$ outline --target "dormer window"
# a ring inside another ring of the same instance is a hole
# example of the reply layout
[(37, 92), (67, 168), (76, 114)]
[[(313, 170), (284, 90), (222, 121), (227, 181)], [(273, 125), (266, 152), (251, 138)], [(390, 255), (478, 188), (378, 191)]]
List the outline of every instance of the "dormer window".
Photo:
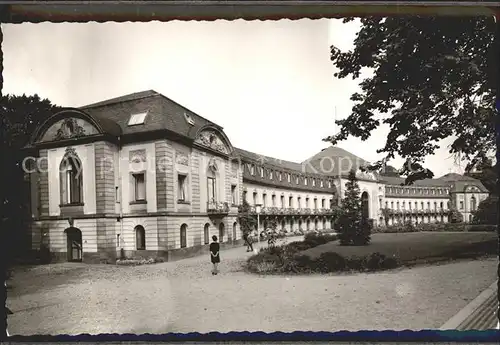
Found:
[(304, 185), (307, 186), (308, 184), (308, 180), (306, 176), (304, 179)]
[(264, 176), (264, 168), (260, 168), (261, 177), (263, 178)]
[(270, 171), (269, 174), (269, 179), (272, 180), (273, 178), (273, 171)]
[(253, 164), (250, 168), (250, 171), (251, 175), (255, 175), (255, 167)]
[(192, 119), (191, 115), (185, 112), (184, 115), (185, 118), (188, 123), (188, 124), (193, 125), (195, 124), (195, 122), (193, 118)]
[(312, 182), (312, 186), (316, 186), (316, 181), (313, 177)]
[(132, 114), (128, 122), (128, 126), (130, 126), (144, 124), (145, 119), (147, 114), (147, 112), (142, 113)]

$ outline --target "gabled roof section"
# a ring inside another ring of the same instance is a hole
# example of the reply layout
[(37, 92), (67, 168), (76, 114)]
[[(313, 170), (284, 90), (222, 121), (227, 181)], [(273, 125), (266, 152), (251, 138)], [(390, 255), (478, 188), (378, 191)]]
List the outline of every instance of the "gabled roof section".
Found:
[(480, 180), (467, 176), (462, 175), (455, 173), (450, 173), (445, 175), (444, 175), (437, 180), (443, 181), (452, 184), (451, 192), (459, 192), (457, 193), (463, 192), (469, 186), (475, 186), (479, 188), (481, 192), (486, 193), (490, 193)]
[[(62, 122), (75, 121), (83, 121), (91, 126), (87, 128), (90, 132), (98, 130), (95, 134), (105, 134), (117, 137), (121, 134), (121, 127), (111, 120), (97, 116), (92, 116), (80, 109), (72, 108), (64, 108), (51, 116), (45, 121), (35, 130), (30, 139), (30, 143), (28, 146), (32, 145), (41, 140), (45, 135), (49, 129), (53, 131), (58, 128), (53, 127), (58, 125), (58, 123), (62, 125)], [(81, 136), (92, 135), (92, 133), (82, 131)], [(58, 138), (57, 140), (62, 140)]]
[[(199, 130), (205, 126), (210, 125), (222, 131), (222, 127), (206, 119), (159, 93), (153, 90), (149, 90), (119, 97), (80, 107), (83, 110), (93, 116), (104, 118), (114, 121), (121, 127), (123, 134), (142, 133), (160, 130), (169, 130), (188, 138), (194, 140)], [(129, 126), (128, 122), (132, 114), (142, 113), (144, 112), (148, 113), (143, 124)], [(184, 114), (193, 119), (194, 124), (190, 124)]]

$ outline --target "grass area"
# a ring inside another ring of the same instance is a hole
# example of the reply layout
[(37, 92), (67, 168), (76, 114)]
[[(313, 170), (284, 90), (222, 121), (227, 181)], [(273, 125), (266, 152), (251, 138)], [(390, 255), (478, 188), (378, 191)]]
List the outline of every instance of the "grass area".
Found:
[(409, 233), (373, 234), (371, 244), (366, 246), (342, 246), (337, 242), (331, 242), (302, 251), (301, 254), (307, 255), (312, 259), (317, 259), (324, 253), (333, 252), (338, 254), (345, 258), (366, 256), (377, 253), (390, 257), (397, 257), (403, 263), (415, 263), (423, 260), (428, 261), (432, 261), (432, 259), (455, 259), (467, 257), (477, 257), (489, 254), (498, 254), (498, 238), (496, 233), (462, 232), (458, 233), (446, 232), (429, 233), (427, 232), (417, 232), (415, 233)]

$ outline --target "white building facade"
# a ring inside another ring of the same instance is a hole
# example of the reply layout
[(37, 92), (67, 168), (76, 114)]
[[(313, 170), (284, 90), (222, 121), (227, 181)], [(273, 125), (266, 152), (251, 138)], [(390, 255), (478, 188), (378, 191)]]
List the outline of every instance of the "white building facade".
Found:
[[(290, 232), (333, 229), (334, 209), (345, 189), (348, 171), (344, 165), (339, 173), (317, 169), (327, 156), (333, 162), (341, 156), (344, 161), (362, 160), (345, 151), (332, 147), (304, 163), (289, 162), (234, 148), (221, 127), (154, 91), (146, 91), (94, 104), (77, 109), (69, 108), (55, 114), (37, 129), (28, 148), (29, 156), (25, 161), (31, 188), (32, 227), (32, 249), (37, 250), (44, 244), (58, 261), (111, 262), (120, 257), (162, 257), (169, 261), (205, 252), (213, 234), (217, 235), (223, 247), (241, 245), (242, 233), (238, 223), (238, 208), (245, 199), (252, 207), (262, 205), (260, 230), (264, 230), (271, 219), (278, 223), (278, 230)], [(468, 221), (476, 207), (488, 194), (478, 180), (454, 182), (452, 178), (432, 180), (432, 186), (419, 181), (415, 186), (401, 187), (393, 180), (360, 171), (358, 162), (350, 162), (351, 167), (357, 171), (365, 215), (378, 224), (384, 224), (383, 208), (394, 210), (388, 222), (392, 224), (403, 218), (418, 222), (448, 221), (446, 210), (454, 204)]]

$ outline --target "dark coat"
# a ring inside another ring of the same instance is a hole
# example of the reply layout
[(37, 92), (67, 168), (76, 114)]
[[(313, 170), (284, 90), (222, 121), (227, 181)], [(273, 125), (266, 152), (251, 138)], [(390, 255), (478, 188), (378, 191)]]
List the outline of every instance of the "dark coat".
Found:
[(219, 253), (220, 247), (219, 243), (215, 242), (212, 242), (210, 245), (211, 261), (213, 263), (219, 263), (220, 261), (220, 255)]

